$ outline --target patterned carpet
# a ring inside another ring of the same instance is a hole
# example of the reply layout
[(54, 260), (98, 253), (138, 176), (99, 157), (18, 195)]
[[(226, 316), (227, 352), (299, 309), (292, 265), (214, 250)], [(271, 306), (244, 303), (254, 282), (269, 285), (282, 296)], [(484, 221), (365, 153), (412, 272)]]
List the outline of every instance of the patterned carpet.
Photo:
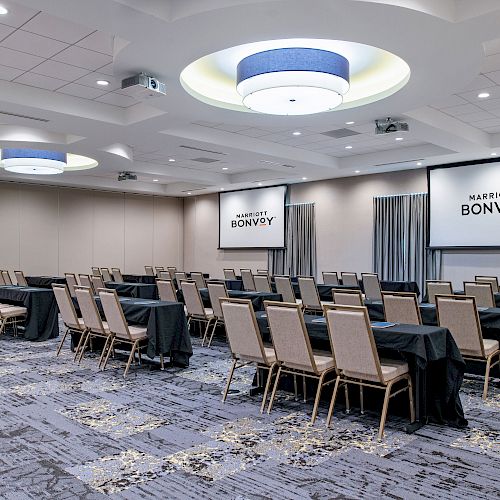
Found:
[(195, 353), (189, 369), (168, 368), (162, 373), (156, 364), (147, 363), (132, 368), (128, 378), (123, 380), (124, 357), (113, 360), (106, 372), (97, 372), (97, 356), (90, 354), (79, 367), (73, 360), (68, 344), (59, 358), (55, 358), (56, 342), (33, 343), (7, 336), (0, 338), (0, 498), (20, 500), (29, 499), (176, 498), (251, 499), (411, 498), (453, 499), (500, 498), (499, 480), (500, 458), (500, 397), (499, 380), (494, 378), (487, 402), (481, 400), (481, 380), (466, 378), (461, 395), (470, 427), (462, 430), (428, 425), (411, 436), (402, 431), (407, 421), (390, 415), (384, 442), (378, 442), (376, 436), (379, 414), (337, 411), (332, 429), (325, 429), (326, 406), (320, 407), (320, 417), (314, 426), (309, 425), (311, 402), (296, 401), (291, 394), (281, 392), (271, 416), (259, 414), (260, 396), (248, 396), (254, 370), (244, 368), (238, 372), (226, 405), (219, 401), (230, 363), (229, 351), (222, 341), (210, 349), (200, 347), (199, 341), (193, 339)]

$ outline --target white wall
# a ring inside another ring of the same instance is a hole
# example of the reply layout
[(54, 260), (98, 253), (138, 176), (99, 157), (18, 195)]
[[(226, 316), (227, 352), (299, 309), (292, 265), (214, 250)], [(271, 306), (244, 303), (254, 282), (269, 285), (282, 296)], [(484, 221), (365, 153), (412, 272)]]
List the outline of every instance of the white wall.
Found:
[(88, 273), (92, 265), (106, 267), (120, 267), (125, 273), (144, 273), (144, 265), (173, 265), (183, 268), (183, 203), (181, 199), (65, 188), (45, 187), (8, 183), (0, 183), (0, 267), (11, 270), (21, 269), (28, 275), (59, 275), (65, 272)]

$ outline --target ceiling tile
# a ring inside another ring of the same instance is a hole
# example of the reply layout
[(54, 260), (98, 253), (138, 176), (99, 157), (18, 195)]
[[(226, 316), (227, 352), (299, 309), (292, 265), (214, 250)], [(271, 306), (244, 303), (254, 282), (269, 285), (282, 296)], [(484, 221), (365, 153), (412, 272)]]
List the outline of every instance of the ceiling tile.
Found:
[(71, 83), (58, 89), (58, 92), (82, 98), (89, 99), (94, 99), (106, 93), (107, 92), (102, 90), (92, 88), (87, 86), (79, 85), (75, 83)]
[(78, 46), (105, 54), (112, 55), (113, 51), (113, 36), (103, 32), (99, 31), (95, 31), (82, 40), (77, 43)]
[(500, 126), (496, 126), (498, 127), (491, 127), (483, 129), (485, 132), (492, 133), (500, 133)]
[(215, 128), (228, 132), (239, 132), (241, 131), (249, 128), (248, 126), (240, 125), (221, 124)]
[(113, 64), (112, 62), (102, 67), (96, 68), (99, 73), (102, 73), (109, 76), (113, 76), (114, 74), (113, 68)]
[(65, 43), (35, 34), (20, 30), (17, 30), (1, 42), (1, 46), (46, 58), (50, 58), (57, 53), (63, 50), (68, 46)]
[(2, 17), (2, 23), (15, 28), (18, 28), (24, 24), (39, 13), (40, 11), (24, 7), (17, 4), (8, 4), (9, 11), (8, 15)]
[(489, 87), (494, 86), (494, 82), (489, 79), (488, 77), (483, 74), (481, 74), (476, 77), (467, 87), (463, 89), (463, 92), (476, 91), (478, 91)]
[(240, 132), (240, 134), (246, 136), (256, 138), (260, 138), (266, 135), (268, 133), (258, 128), (249, 128), (245, 130)]
[(44, 59), (40, 57), (13, 50), (0, 46), (0, 60), (2, 64), (10, 67), (25, 70), (30, 70), (30, 69), (44, 61)]
[(53, 39), (72, 44), (92, 33), (94, 30), (84, 26), (41, 12), (41, 13), (26, 23), (22, 28), (25, 31), (52, 38)]
[(47, 60), (34, 68), (32, 71), (35, 73), (66, 81), (71, 82), (80, 78), (89, 72), (87, 70), (52, 60)]
[(484, 91), (490, 94), (490, 97), (486, 99), (478, 99), (478, 95), (483, 89), (479, 91), (472, 91), (465, 93), (460, 94), (461, 97), (474, 104), (486, 102), (491, 99), (495, 99), (500, 98), (500, 85), (495, 85), (488, 88), (485, 88)]
[(9, 35), (14, 32), (15, 28), (2, 24), (0, 24), (0, 40), (2, 40)]
[(496, 127), (500, 126), (500, 118), (495, 118), (491, 119), (477, 122), (471, 123), (472, 126), (483, 129), (486, 128)]
[(109, 64), (112, 60), (110, 56), (75, 46), (71, 46), (52, 58), (55, 60), (90, 70), (95, 70), (105, 65)]
[(461, 97), (457, 95), (451, 95), (444, 99), (431, 103), (432, 106), (436, 108), (441, 109), (460, 105), (465, 104), (467, 104), (467, 101)]
[(54, 90), (60, 87), (66, 83), (64, 81), (33, 73), (25, 73), (17, 78), (14, 82), (20, 83), (31, 86), (48, 90)]
[[(98, 89), (103, 89), (107, 92), (113, 91), (121, 88), (121, 82), (118, 80), (105, 74), (97, 72), (91, 72), (79, 79), (77, 83)], [(105, 87), (100, 86), (95, 83), (99, 80), (104, 80), (109, 81), (109, 85)]]
[(3, 80), (12, 80), (14, 79), (23, 73), (23, 70), (21, 70), (0, 65), (0, 79)]
[(497, 99), (486, 99), (482, 102), (478, 102), (477, 106), (482, 109), (486, 111), (489, 111), (494, 110), (500, 108), (500, 98), (495, 98)]
[(121, 107), (129, 107), (137, 103), (137, 101), (131, 97), (120, 94), (114, 92), (110, 92), (96, 99), (98, 101), (114, 105)]
[(495, 54), (484, 58), (481, 65), (481, 73), (487, 73), (495, 71), (500, 70), (500, 52), (499, 54)]
[(497, 38), (483, 43), (483, 47), (484, 49), (485, 55), (489, 56), (491, 55), (500, 53), (500, 38)]
[(477, 112), (464, 115), (460, 115), (458, 118), (462, 121), (469, 123), (495, 118), (496, 117), (492, 114), (486, 111), (479, 111)]
[(478, 110), (475, 105), (468, 103), (470, 104), (459, 105), (461, 106), (456, 106), (448, 108), (445, 109), (444, 112), (452, 116), (458, 116), (469, 113), (477, 112)]
[(500, 84), (500, 71), (494, 71), (496, 72), (491, 72), (486, 74), (485, 76), (489, 79), (496, 83), (496, 84)]

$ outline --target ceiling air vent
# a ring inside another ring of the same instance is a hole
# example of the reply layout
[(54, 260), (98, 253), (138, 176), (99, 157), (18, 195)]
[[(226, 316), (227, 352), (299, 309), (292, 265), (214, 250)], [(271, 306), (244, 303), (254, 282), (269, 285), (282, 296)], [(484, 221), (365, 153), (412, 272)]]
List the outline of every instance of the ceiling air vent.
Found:
[(35, 117), (32, 116), (19, 114), (5, 111), (0, 111), (0, 115), (10, 116), (13, 117), (31, 120), (32, 120), (46, 123), (50, 121), (47, 119)]
[(203, 163), (211, 163), (220, 161), (219, 159), (215, 159), (206, 157), (200, 157), (196, 158), (192, 158), (191, 161), (193, 161)]
[(360, 135), (360, 132), (357, 132), (353, 130), (345, 128), (340, 128), (342, 129), (338, 129), (322, 132), (321, 131), (321, 135), (323, 135), (337, 139), (353, 136), (358, 135)]
[(222, 155), (226, 155), (226, 153), (215, 151), (205, 149), (192, 146), (182, 145), (179, 147), (183, 148), (198, 151), (214, 154)]

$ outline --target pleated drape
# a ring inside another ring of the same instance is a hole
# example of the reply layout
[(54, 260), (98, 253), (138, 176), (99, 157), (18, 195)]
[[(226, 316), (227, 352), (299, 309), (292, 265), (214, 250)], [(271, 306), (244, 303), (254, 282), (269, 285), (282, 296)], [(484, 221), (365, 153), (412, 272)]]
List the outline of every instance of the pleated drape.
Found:
[(287, 205), (285, 209), (286, 219), (285, 249), (272, 249), (268, 251), (268, 269), (271, 274), (285, 274), (293, 276), (301, 275), (312, 276), (316, 276), (316, 243), (315, 210), (314, 203), (306, 203), (302, 204), (297, 204)]
[(425, 289), (425, 281), (427, 273), (427, 265), (426, 242), (428, 219), (428, 196), (425, 192), (392, 196), (374, 197), (374, 228), (373, 251), (373, 270), (378, 273), (381, 279), (392, 280), (417, 281), (421, 291)]

